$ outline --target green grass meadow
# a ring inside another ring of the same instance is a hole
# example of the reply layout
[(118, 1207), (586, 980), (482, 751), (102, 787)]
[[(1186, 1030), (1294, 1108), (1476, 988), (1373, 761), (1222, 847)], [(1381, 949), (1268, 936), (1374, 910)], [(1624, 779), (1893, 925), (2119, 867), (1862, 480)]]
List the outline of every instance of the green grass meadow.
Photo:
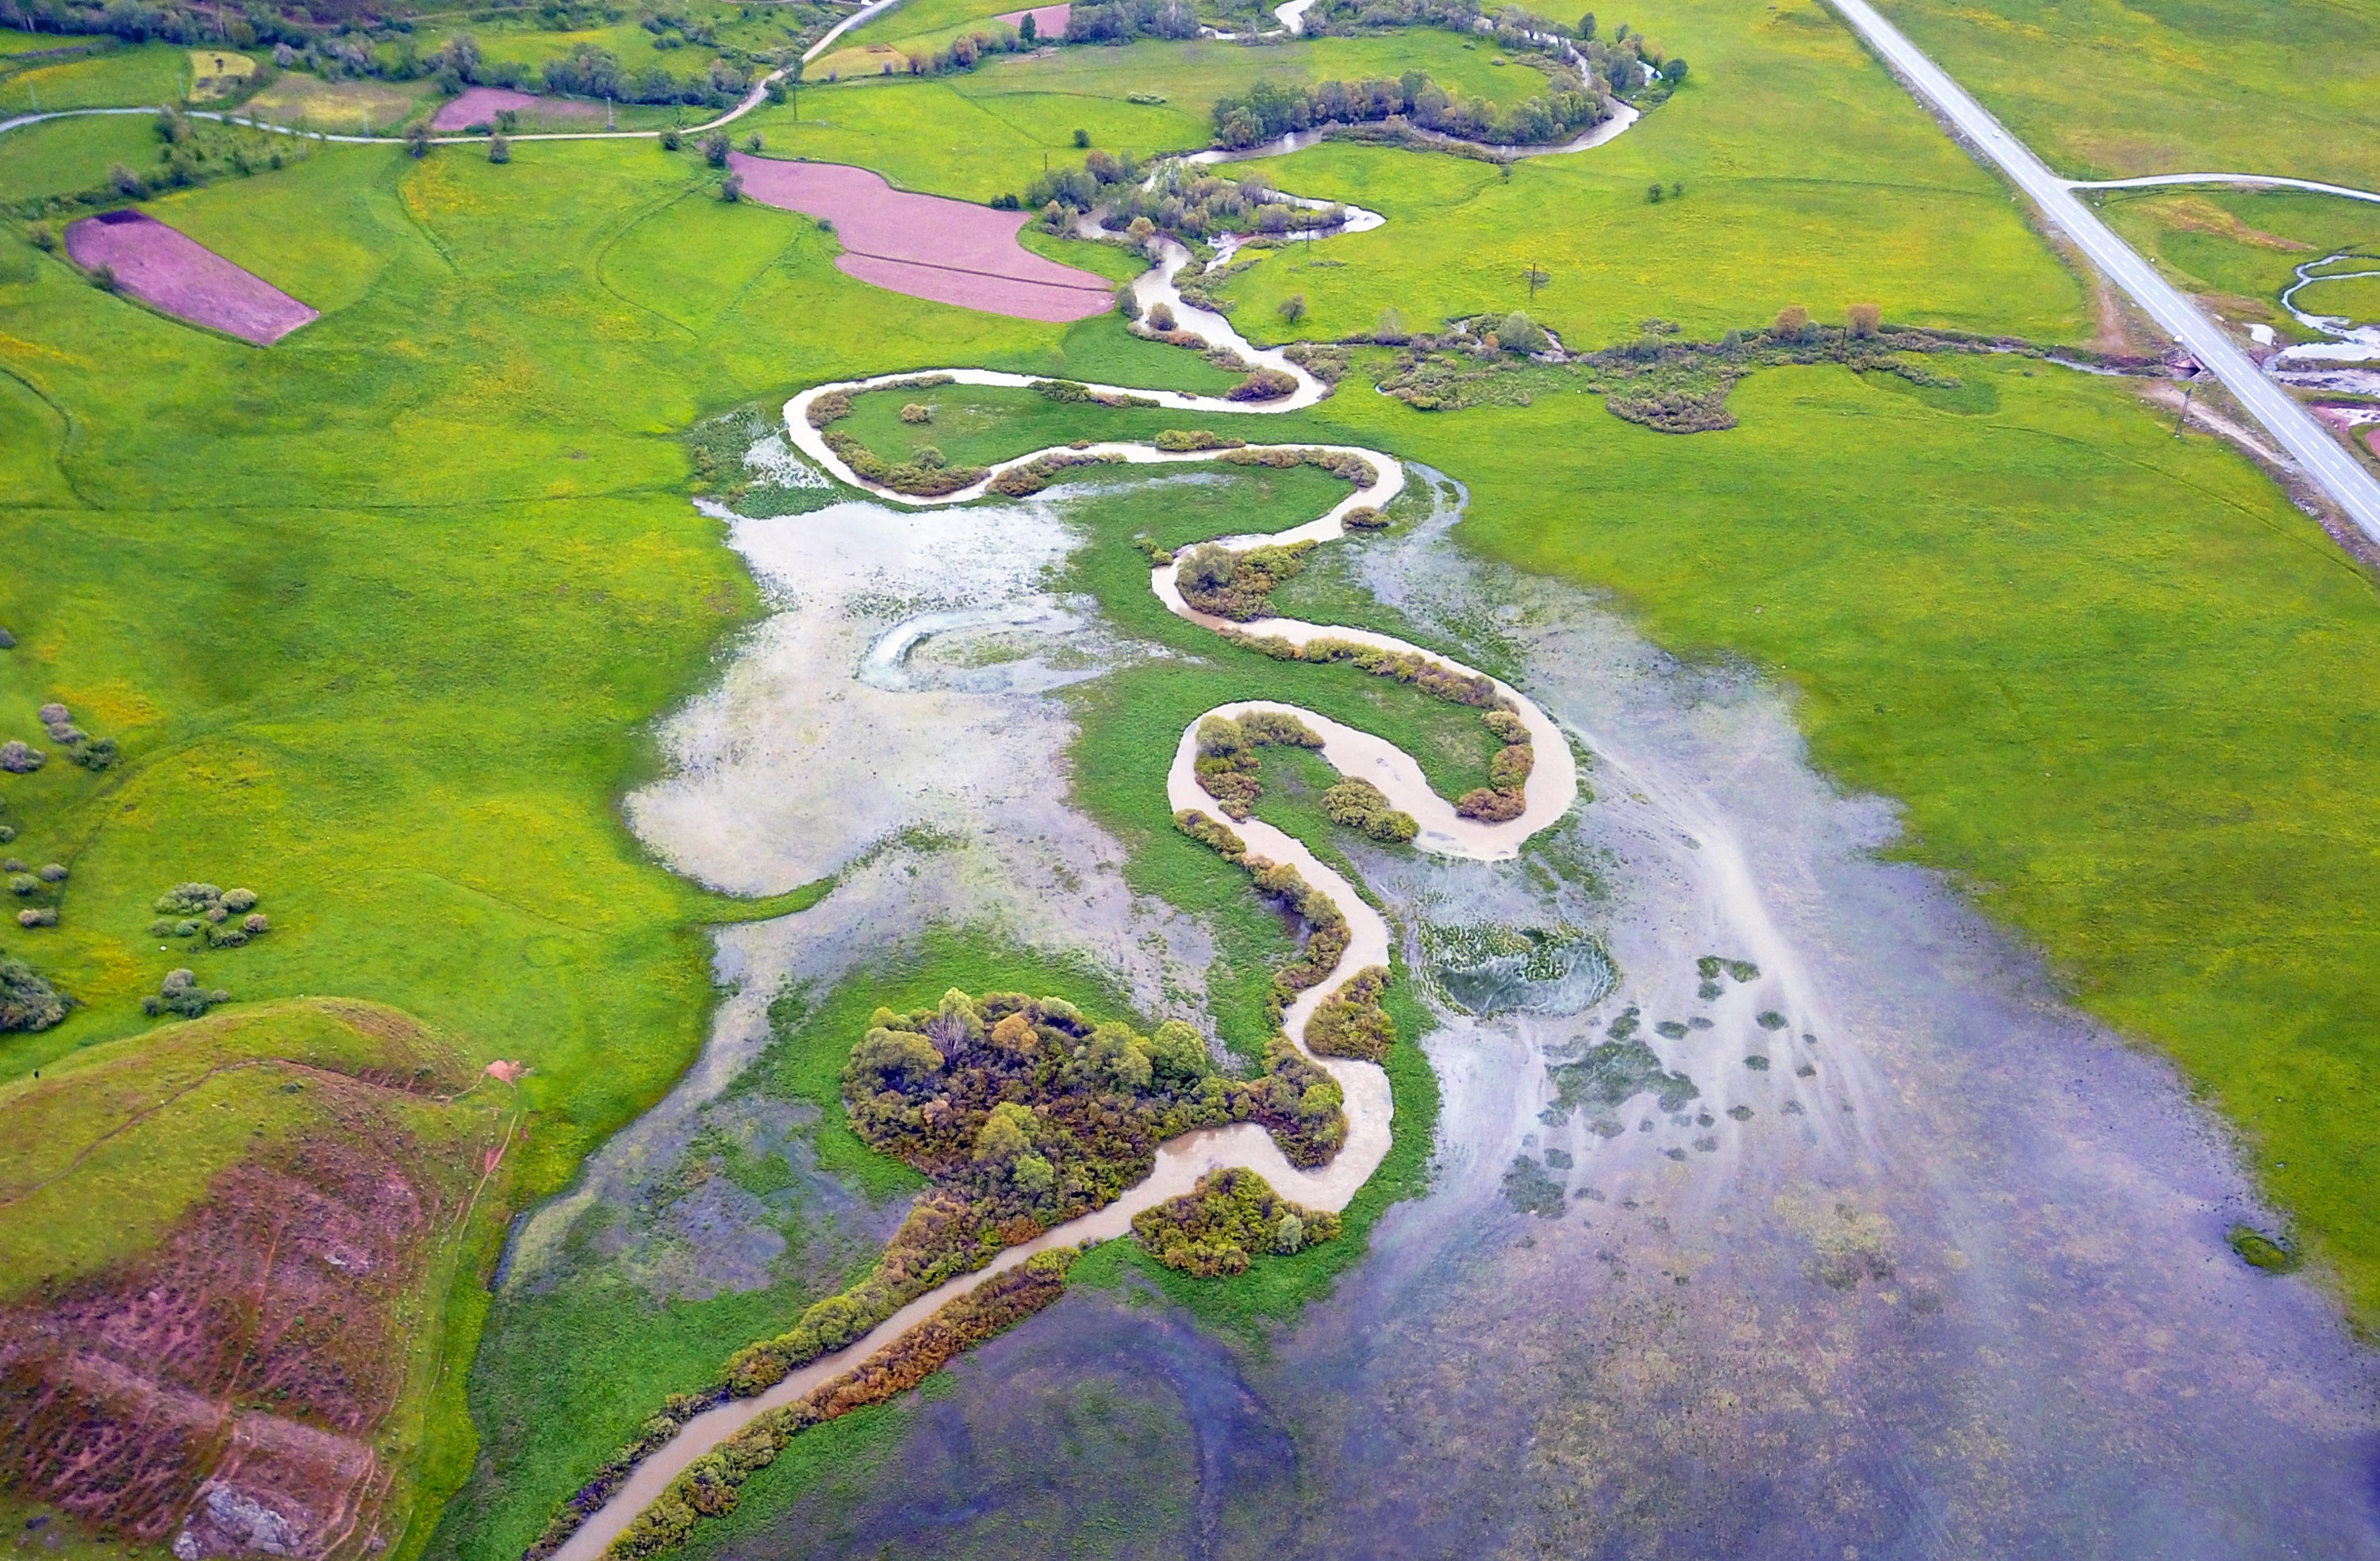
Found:
[(2050, 165), (2071, 177), (2095, 178), (2194, 171), (2279, 174), (2380, 189), (2380, 97), (2371, 88), (2380, 70), (2380, 5), (2372, 0), (2295, 0), (2272, 6), (2240, 6), (2200, 0), (2150, 6), (2114, 0), (1880, 0), (1879, 8)]
[[(1503, 174), (1486, 163), (1337, 142), (1257, 165), (1295, 193), (1359, 203), (1390, 217), (1380, 230), (1276, 252), (1229, 285), (1242, 329), (1261, 341), (1282, 333), (1273, 309), (1290, 295), (1303, 295), (1311, 311), (1297, 333), (1322, 338), (1369, 333), (1390, 308), (1416, 331), (1464, 313), (1525, 308), (1573, 345), (1594, 347), (1633, 337), (1645, 318), (1675, 320), (1695, 337), (1766, 324), (1783, 307), (1800, 303), (1822, 321), (1840, 321), (1851, 302), (1877, 302), (1889, 321), (2068, 340), (2088, 333), (2085, 293), (2038, 238), (2017, 200), (1942, 134), (1815, 0), (1754, 8), (1704, 0), (1670, 0), (1630, 13), (1647, 36), (1692, 63), (1682, 91), (1613, 142), (1586, 153), (1527, 160)], [(1533, 296), (1524, 275), (1534, 266), (1549, 279)]]
[(94, 51), (74, 57), (48, 60), (17, 58), (31, 50), (15, 50), (0, 56), (0, 114), (98, 107), (150, 105), (179, 102), (189, 84), (189, 58), (187, 49), (163, 42), (111, 46), (113, 40), (17, 33), (15, 39), (39, 38), (42, 50), (91, 44)]

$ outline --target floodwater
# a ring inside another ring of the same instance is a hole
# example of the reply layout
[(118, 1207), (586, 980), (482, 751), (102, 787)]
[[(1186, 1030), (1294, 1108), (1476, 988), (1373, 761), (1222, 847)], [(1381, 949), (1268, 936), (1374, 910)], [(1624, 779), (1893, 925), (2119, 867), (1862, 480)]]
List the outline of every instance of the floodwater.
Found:
[(1514, 863), (1438, 864), (1363, 847), (1350, 853), (1402, 924), (1592, 928), (1610, 955), (1607, 995), (1447, 1022), (1427, 1043), (1446, 1094), (1433, 1194), (1384, 1218), (1370, 1258), (1261, 1351), (1206, 1339), (1154, 1297), (1082, 1292), (965, 1360), (884, 1470), (823, 1488), (731, 1550), (739, 1556), (1046, 1555), (1866, 1558), (2376, 1556), (2374, 1371), (2315, 1283), (2251, 1270), (2225, 1242), (2235, 1221), (2268, 1228), (2220, 1124), (2191, 1102), (2171, 1069), (2060, 1002), (2038, 965), (1929, 873), (1883, 860), (1894, 814), (1814, 774), (1779, 689), (1742, 669), (1680, 666), (1587, 594), (1480, 566), (1452, 543), (1453, 505), (1412, 535), (1360, 543), (1359, 576), (1423, 622), (1458, 627), (1582, 740), (1597, 800)]

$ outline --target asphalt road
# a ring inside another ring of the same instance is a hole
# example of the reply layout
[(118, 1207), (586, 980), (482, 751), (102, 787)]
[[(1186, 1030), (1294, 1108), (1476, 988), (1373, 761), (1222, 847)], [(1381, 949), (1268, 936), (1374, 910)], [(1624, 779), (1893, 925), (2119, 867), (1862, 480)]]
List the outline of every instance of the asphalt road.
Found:
[(2074, 197), (2070, 188), (1864, 0), (1830, 0), (1837, 10), (1893, 67), (1912, 91), (1952, 125), (2038, 204), (2052, 223), (2078, 244), (2098, 268), (2219, 380), (2276, 441), (2370, 538), (2380, 543), (2380, 484), (2296, 402), (2265, 377), (2228, 337)]

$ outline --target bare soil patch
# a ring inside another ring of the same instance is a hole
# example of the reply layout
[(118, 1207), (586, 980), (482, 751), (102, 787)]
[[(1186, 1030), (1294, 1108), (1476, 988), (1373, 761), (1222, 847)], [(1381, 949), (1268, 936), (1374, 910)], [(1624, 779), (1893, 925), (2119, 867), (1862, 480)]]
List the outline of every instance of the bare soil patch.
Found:
[(334, 1128), (233, 1166), (148, 1258), (101, 1278), (45, 1289), (0, 1315), (0, 1472), (23, 1492), (137, 1542), (172, 1541), (182, 1561), (256, 1552), (316, 1558), (368, 1531), (387, 1477), (372, 1444), (399, 1398), (408, 1350), (398, 1305), (420, 1279), (436, 1235), (461, 1215), (471, 1183), (459, 1156), (430, 1156), (382, 1106), (372, 1084), (312, 1072), (304, 1086), (330, 1095)]
[(174, 229), (140, 212), (125, 210), (78, 221), (67, 232), (68, 253), (77, 263), (87, 268), (110, 267), (119, 289), (167, 313), (265, 346), (318, 318), (320, 312)]
[(892, 291), (1014, 317), (1049, 321), (1067, 321), (1095, 316), (1112, 307), (1112, 286), (1104, 278), (1033, 255), (1015, 241), (1028, 213), (1006, 212), (952, 200), (893, 190), (879, 174), (853, 166), (752, 157), (738, 152), (730, 159), (749, 199), (831, 222), (845, 251), (835, 263), (845, 272)]
[(1072, 6), (1070, 1), (1065, 4), (1037, 6), (998, 15), (996, 19), (1012, 27), (1021, 28), (1023, 18), (1029, 14), (1034, 18), (1037, 36), (1045, 40), (1064, 35), (1070, 21)]
[(460, 132), (475, 127), (492, 127), (498, 114), (507, 111), (536, 114), (540, 119), (593, 120), (601, 115), (595, 104), (568, 99), (547, 98), (510, 89), (473, 85), (440, 107), (429, 126), (433, 132)]

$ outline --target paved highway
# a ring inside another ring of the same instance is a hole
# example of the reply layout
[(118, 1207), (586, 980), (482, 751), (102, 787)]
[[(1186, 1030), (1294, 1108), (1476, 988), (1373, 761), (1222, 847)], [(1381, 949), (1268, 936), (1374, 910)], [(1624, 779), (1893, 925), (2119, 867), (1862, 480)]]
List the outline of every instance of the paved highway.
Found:
[(2380, 543), (2380, 484), (2297, 403), (2265, 377), (2227, 335), (2090, 212), (2054, 174), (1865, 0), (1830, 0), (1837, 10), (1894, 68), (1916, 94), (1950, 123), (2037, 203), (2055, 225), (2072, 238), (2100, 270), (2213, 372), (2313, 479), (2334, 499), (2366, 535)]

